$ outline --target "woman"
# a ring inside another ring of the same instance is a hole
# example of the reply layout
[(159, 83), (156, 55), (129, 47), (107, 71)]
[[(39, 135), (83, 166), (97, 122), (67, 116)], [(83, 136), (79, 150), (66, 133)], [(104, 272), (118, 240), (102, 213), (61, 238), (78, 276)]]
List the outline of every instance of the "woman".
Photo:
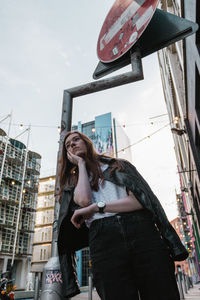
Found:
[(63, 291), (65, 297), (71, 297), (79, 293), (76, 272), (74, 255), (75, 251), (88, 245), (88, 235), (94, 283), (101, 300), (138, 300), (140, 295), (140, 300), (179, 300), (179, 296), (174, 273), (174, 260), (181, 260), (186, 259), (188, 255), (178, 236), (168, 220), (162, 207), (148, 185), (135, 168), (128, 161), (111, 158), (97, 154), (90, 139), (78, 131), (68, 132), (64, 140), (61, 164), (60, 180), (62, 197), (58, 225), (58, 246), (61, 269), (63, 280)]

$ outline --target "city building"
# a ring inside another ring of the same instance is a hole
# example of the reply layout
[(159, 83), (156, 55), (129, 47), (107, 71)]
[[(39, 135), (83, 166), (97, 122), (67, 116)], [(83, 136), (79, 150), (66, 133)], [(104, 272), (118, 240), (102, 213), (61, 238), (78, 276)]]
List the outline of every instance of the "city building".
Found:
[(131, 159), (131, 150), (129, 146), (130, 144), (130, 140), (126, 134), (124, 129), (115, 118), (112, 118), (112, 113), (107, 113), (102, 115), (96, 116), (93, 121), (81, 124), (80, 122), (72, 127), (73, 130), (77, 130), (87, 135), (93, 142), (97, 152), (107, 154), (111, 156), (122, 158), (126, 159), (130, 161)]
[(195, 241), (192, 230), (191, 225), (188, 221), (183, 199), (182, 194), (177, 194), (176, 197), (178, 212), (179, 216), (170, 222), (171, 224), (174, 228), (179, 236), (179, 237), (183, 244), (186, 248), (189, 253), (189, 255), (188, 259), (183, 261), (175, 262), (175, 269), (176, 273), (178, 272), (177, 268), (180, 267), (182, 272), (183, 273), (189, 276), (193, 281), (193, 283), (195, 283), (199, 280), (197, 265), (197, 259), (195, 249)]
[[(196, 262), (198, 271), (200, 276), (200, 29), (198, 32), (185, 39), (175, 43), (159, 51), (158, 56), (162, 81), (165, 100), (171, 124), (171, 130), (173, 135), (177, 165), (180, 180), (181, 194), (182, 199), (187, 216), (186, 217), (191, 232), (194, 237), (195, 242)], [(200, 2), (197, 0), (160, 0), (160, 8), (168, 12), (200, 24)]]
[(15, 281), (15, 284), (21, 289), (26, 289), (27, 280), (31, 264), (32, 248), (34, 227), (35, 213), (39, 180), (41, 156), (37, 153), (28, 150), (22, 142), (8, 137), (5, 131), (0, 128), (0, 168), (1, 172), (0, 185), (0, 273), (12, 270), (12, 277)]
[(55, 176), (41, 178), (39, 184), (39, 188), (37, 202), (36, 211), (35, 226), (33, 244), (33, 250), (31, 270), (33, 272), (43, 272), (44, 265), (45, 265), (51, 256), (52, 229), (54, 218), (54, 211), (55, 199), (54, 195), (55, 187)]
[[(36, 213), (35, 230), (33, 244), (33, 251), (31, 271), (41, 273), (45, 264), (51, 256), (52, 229), (54, 218), (54, 206), (55, 200), (54, 196), (55, 182), (55, 176), (51, 176), (40, 179)], [(79, 121), (77, 125), (72, 125), (72, 130), (77, 130), (87, 135), (93, 142), (97, 151), (115, 157), (120, 157), (131, 161), (131, 151), (129, 147), (130, 143), (129, 139), (125, 133), (124, 129), (120, 125), (112, 116), (110, 112), (99, 116), (96, 116), (94, 120), (83, 124)], [(77, 252), (77, 269), (79, 281), (81, 286), (88, 286), (89, 266), (89, 252), (88, 247), (82, 250)]]

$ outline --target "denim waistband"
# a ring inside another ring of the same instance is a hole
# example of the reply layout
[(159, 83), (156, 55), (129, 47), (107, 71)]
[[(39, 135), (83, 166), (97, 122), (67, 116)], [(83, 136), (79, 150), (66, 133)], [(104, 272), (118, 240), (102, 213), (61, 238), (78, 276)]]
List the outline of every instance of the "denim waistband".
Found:
[(149, 220), (153, 221), (153, 216), (151, 212), (145, 209), (140, 209), (142, 210), (137, 210), (129, 212), (117, 213), (116, 215), (108, 217), (106, 217), (94, 220), (91, 225), (90, 228), (93, 228), (99, 225), (100, 224), (109, 224), (117, 222), (120, 220), (123, 221), (128, 221), (130, 220), (134, 222), (139, 221)]

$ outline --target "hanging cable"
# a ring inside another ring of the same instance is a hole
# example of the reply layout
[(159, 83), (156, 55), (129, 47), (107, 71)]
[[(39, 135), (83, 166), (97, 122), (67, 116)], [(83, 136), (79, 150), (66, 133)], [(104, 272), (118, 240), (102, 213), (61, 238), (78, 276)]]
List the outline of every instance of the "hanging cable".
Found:
[(145, 140), (148, 138), (149, 138), (163, 129), (169, 126), (171, 123), (169, 123), (164, 126), (155, 131), (149, 135), (145, 137), (130, 145), (118, 151), (117, 153), (123, 152), (127, 149)]
[(30, 129), (28, 128), (26, 129), (15, 137), (14, 139), (15, 139), (22, 135), (27, 131)]
[(0, 119), (0, 123), (1, 123), (7, 119), (7, 118), (11, 117), (11, 114), (9, 114), (1, 120)]

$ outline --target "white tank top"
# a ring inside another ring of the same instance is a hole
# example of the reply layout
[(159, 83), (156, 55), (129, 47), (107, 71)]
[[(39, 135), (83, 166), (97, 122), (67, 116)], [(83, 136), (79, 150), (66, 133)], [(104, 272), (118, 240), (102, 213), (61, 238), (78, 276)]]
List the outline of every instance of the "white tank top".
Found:
[[(92, 191), (92, 203), (96, 203), (100, 201), (104, 201), (106, 203), (112, 202), (113, 201), (118, 200), (127, 196), (126, 187), (124, 186), (119, 186), (109, 181), (107, 181), (105, 180), (103, 185), (102, 187), (101, 180), (99, 180), (99, 190), (97, 191)], [(94, 220), (115, 215), (117, 213), (112, 213), (106, 212), (102, 214), (100, 213), (96, 213), (90, 218), (85, 221), (88, 228), (91, 224)], [(103, 172), (106, 168), (107, 170), (108, 165), (102, 165), (101, 168)]]

